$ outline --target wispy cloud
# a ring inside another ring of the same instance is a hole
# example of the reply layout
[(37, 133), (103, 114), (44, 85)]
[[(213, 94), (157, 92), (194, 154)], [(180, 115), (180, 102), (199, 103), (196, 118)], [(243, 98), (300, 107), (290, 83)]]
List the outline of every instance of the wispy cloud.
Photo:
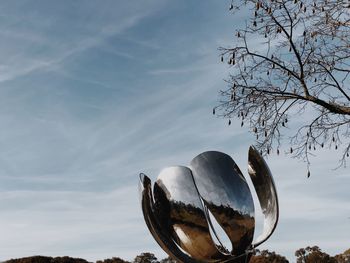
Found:
[[(220, 150), (232, 155), (244, 172), (247, 166), (247, 149), (254, 139), (234, 121), (231, 126), (211, 114), (211, 109), (217, 102), (216, 92), (225, 86), (226, 66), (218, 63), (217, 46), (229, 40), (222, 36), (232, 31), (222, 25), (232, 23), (231, 17), (218, 15), (226, 9), (213, 0), (205, 3), (194, 10), (188, 2), (145, 1), (142, 5), (135, 1), (111, 1), (97, 4), (93, 2), (79, 5), (66, 1), (57, 5), (54, 14), (44, 3), (30, 8), (27, 1), (0, 5), (13, 16), (2, 16), (0, 26), (5, 45), (0, 47), (0, 55), (4, 57), (0, 69), (0, 205), (1, 210), (0, 225), (0, 259), (41, 254), (56, 256), (69, 255), (95, 260), (119, 255), (128, 259), (144, 251), (155, 252), (161, 258), (164, 254), (150, 235), (143, 221), (137, 193), (138, 172), (145, 172), (154, 180), (163, 167), (176, 164), (187, 165), (194, 156), (205, 150)], [(307, 240), (320, 240), (326, 250), (336, 248), (330, 245), (331, 240), (338, 244), (346, 239), (342, 232), (349, 224), (342, 219), (349, 211), (344, 208), (349, 197), (346, 187), (350, 178), (341, 169), (331, 178), (324, 164), (333, 160), (325, 152), (314, 164), (320, 167), (307, 182), (305, 175), (305, 166), (294, 160), (282, 157), (268, 159), (279, 189), (281, 206), (281, 220), (276, 233), (266, 247), (291, 255), (290, 244), (293, 248)], [(307, 230), (308, 223), (296, 236), (297, 224), (304, 220), (323, 228), (329, 224), (329, 220), (337, 220), (338, 225), (327, 240), (313, 228)], [(29, 9), (22, 17), (22, 8)]]

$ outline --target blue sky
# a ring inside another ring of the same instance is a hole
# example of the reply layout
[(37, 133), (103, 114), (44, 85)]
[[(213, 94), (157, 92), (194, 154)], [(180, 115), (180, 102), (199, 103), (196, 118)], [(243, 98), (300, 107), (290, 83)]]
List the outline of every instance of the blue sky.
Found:
[[(125, 1), (33, 1), (0, 1), (0, 249), (0, 260), (33, 255), (61, 256), (66, 255), (94, 260), (117, 256), (129, 259), (144, 251), (154, 252), (160, 259), (165, 256), (149, 233), (144, 223), (139, 203), (137, 188), (139, 172), (144, 172), (154, 180), (162, 167), (179, 164), (185, 165), (201, 151), (218, 150), (231, 154), (242, 170), (246, 171), (248, 146), (254, 143), (246, 128), (240, 128), (238, 122), (228, 127), (226, 121), (212, 116), (211, 112), (218, 100), (218, 91), (225, 88), (224, 80), (230, 69), (219, 61), (218, 47), (233, 44), (235, 26), (244, 22), (244, 14), (230, 15), (228, 11), (229, 2), (184, 0), (172, 1), (163, 0)], [(281, 210), (280, 222), (273, 237), (262, 246), (292, 258), (295, 250), (304, 246), (316, 244), (331, 254), (339, 253), (350, 247), (350, 180), (348, 168), (332, 170), (336, 165), (337, 156), (326, 150), (312, 161), (312, 177), (306, 180), (305, 164), (289, 157), (272, 155), (267, 161), (273, 173), (279, 194)]]

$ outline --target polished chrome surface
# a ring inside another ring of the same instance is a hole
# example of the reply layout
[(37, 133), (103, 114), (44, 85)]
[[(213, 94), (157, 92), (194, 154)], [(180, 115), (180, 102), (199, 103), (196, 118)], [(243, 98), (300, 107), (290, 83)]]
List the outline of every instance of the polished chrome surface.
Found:
[(196, 260), (218, 260), (222, 258), (211, 237), (203, 206), (194, 183), (192, 174), (189, 168), (181, 166), (175, 166), (162, 170), (154, 186), (154, 195), (156, 203), (162, 204), (162, 208), (158, 213), (164, 222), (173, 232), (173, 237), (176, 243)]
[(232, 254), (239, 255), (248, 249), (253, 239), (255, 225), (254, 212), (254, 205), (252, 196), (247, 183), (243, 175), (236, 164), (231, 157), (221, 152), (210, 151), (200, 154), (191, 161), (190, 165), (197, 188), (206, 206), (210, 211), (228, 236), (232, 243)]
[(277, 225), (279, 214), (279, 209), (278, 202), (277, 193), (273, 178), (269, 168), (265, 161), (256, 149), (252, 145), (249, 149), (248, 160), (248, 172), (250, 176), (256, 191), (260, 204), (262, 212), (264, 216), (264, 221), (263, 232), (257, 239), (252, 246), (256, 247), (265, 241), (271, 236), (275, 229)]
[(187, 255), (180, 250), (172, 238), (172, 236), (168, 228), (160, 223), (155, 212), (155, 205), (153, 199), (151, 187), (151, 181), (145, 174), (140, 174), (140, 178), (139, 189), (141, 200), (141, 204), (145, 221), (150, 231), (154, 238), (161, 247), (168, 255), (177, 260), (181, 262), (197, 263), (198, 262)]
[[(223, 153), (211, 151), (200, 154), (191, 161), (190, 167), (180, 166), (169, 167), (162, 170), (154, 186), (153, 193), (150, 179), (142, 173), (140, 176), (139, 189), (143, 213), (147, 225), (152, 235), (165, 252), (178, 261), (187, 263), (202, 262), (227, 262), (242, 263), (249, 262), (252, 250), (270, 237), (276, 226), (278, 219), (278, 203), (276, 189), (269, 169), (263, 159), (252, 146), (249, 150), (249, 173), (253, 182), (265, 218), (263, 234), (252, 244), (255, 224), (253, 199), (247, 183), (243, 175), (231, 157)], [(213, 239), (218, 238), (210, 218), (209, 213), (213, 215), (215, 219), (225, 232), (232, 243), (232, 251), (229, 251), (221, 246), (214, 243)]]

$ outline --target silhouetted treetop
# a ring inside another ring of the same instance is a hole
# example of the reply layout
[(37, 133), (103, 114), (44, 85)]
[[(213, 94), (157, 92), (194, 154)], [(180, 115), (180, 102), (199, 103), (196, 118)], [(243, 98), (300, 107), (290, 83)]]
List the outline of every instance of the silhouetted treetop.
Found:
[(110, 259), (100, 260), (96, 261), (96, 263), (131, 263), (128, 261), (126, 261), (118, 257), (114, 257)]
[(144, 253), (139, 254), (141, 255), (136, 256), (133, 262), (134, 263), (159, 263), (159, 262), (156, 257), (153, 253), (146, 252)]
[(257, 250), (256, 250), (250, 261), (250, 263), (288, 263), (289, 261), (284, 257), (274, 252), (271, 252), (267, 250), (261, 250), (263, 251)]
[(4, 262), (5, 263), (89, 263), (89, 262), (83, 259), (79, 258), (73, 258), (66, 256), (62, 257), (58, 257), (52, 258), (54, 257), (40, 256), (31, 256), (33, 257), (28, 257), (16, 259), (11, 259)]
[(312, 246), (314, 247), (307, 246), (309, 247), (298, 249), (295, 253), (296, 258), (297, 256), (297, 263), (337, 263), (337, 260), (326, 253), (321, 251), (321, 249), (317, 246)]

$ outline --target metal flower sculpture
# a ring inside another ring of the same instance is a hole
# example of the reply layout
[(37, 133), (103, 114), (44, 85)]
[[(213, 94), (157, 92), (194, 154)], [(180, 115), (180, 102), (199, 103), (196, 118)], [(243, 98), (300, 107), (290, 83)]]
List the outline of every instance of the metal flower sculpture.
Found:
[[(230, 156), (220, 152), (212, 151), (201, 153), (192, 160), (189, 167), (181, 166), (168, 167), (161, 171), (152, 191), (151, 180), (145, 175), (140, 173), (140, 191), (142, 207), (144, 218), (149, 229), (155, 239), (165, 252), (178, 261), (187, 263), (202, 262), (249, 262), (252, 250), (268, 239), (275, 229), (279, 216), (277, 193), (271, 173), (265, 161), (255, 148), (251, 146), (248, 155), (248, 172), (254, 185), (264, 218), (263, 232), (253, 243), (253, 238), (255, 226), (254, 205), (252, 195), (243, 174)], [(214, 228), (209, 211), (229, 238), (233, 249), (229, 252), (222, 244)]]

